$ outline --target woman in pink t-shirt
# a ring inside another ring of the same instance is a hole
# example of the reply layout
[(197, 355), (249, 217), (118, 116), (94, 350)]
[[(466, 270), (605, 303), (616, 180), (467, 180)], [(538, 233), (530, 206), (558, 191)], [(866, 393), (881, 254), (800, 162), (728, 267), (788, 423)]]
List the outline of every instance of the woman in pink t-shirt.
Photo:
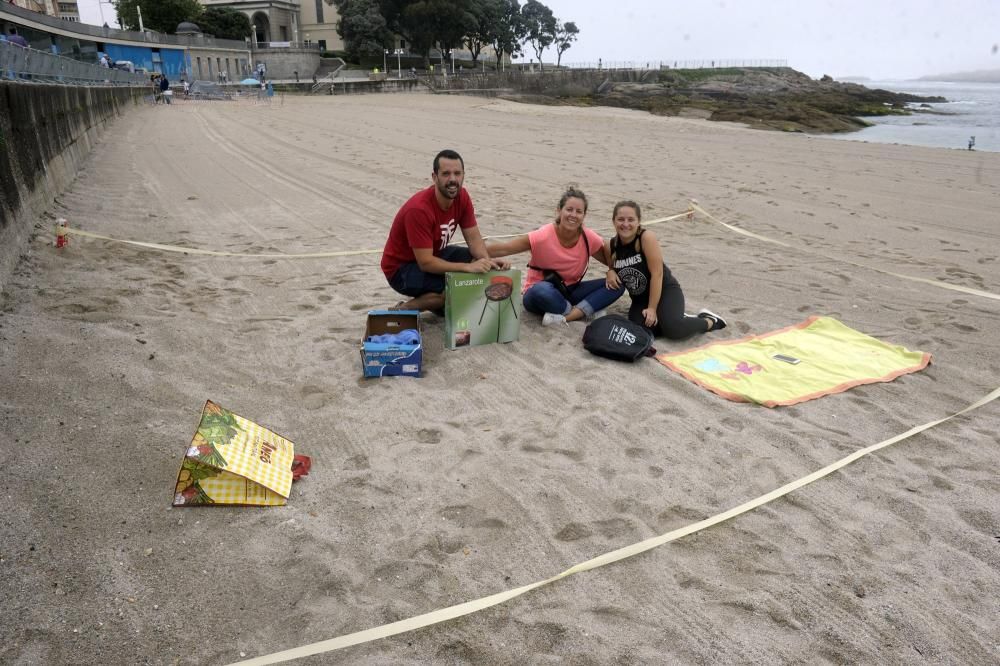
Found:
[(489, 257), (500, 257), (527, 251), (532, 252), (524, 285), (523, 302), (525, 310), (543, 315), (543, 326), (601, 316), (605, 308), (624, 294), (624, 286), (613, 289), (608, 288), (605, 279), (583, 280), (592, 256), (608, 266), (610, 260), (601, 235), (583, 226), (587, 210), (587, 200), (584, 192), (570, 187), (563, 193), (556, 211), (555, 221), (527, 234), (505, 242), (486, 244)]

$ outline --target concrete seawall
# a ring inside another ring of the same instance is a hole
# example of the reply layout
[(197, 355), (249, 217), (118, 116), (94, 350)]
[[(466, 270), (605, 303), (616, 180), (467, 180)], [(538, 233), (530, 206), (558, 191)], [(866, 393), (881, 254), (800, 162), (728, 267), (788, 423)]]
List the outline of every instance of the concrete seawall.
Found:
[(0, 289), (2, 289), (22, 252), (40, 214), (75, 178), (79, 168), (112, 119), (141, 100), (142, 89), (48, 85), (14, 82), (0, 82)]

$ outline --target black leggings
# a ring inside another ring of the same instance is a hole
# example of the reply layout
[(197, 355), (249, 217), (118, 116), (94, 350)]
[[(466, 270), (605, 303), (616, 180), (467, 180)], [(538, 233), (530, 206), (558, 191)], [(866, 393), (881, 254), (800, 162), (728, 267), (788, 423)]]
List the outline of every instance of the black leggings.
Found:
[(706, 333), (708, 324), (704, 318), (693, 316), (684, 316), (685, 302), (683, 293), (679, 284), (672, 276), (664, 275), (659, 303), (657, 309), (657, 322), (651, 329), (645, 325), (645, 319), (642, 314), (642, 310), (648, 307), (648, 291), (637, 298), (633, 298), (628, 317), (632, 321), (644, 326), (656, 336), (661, 336), (670, 339), (682, 339), (697, 333)]

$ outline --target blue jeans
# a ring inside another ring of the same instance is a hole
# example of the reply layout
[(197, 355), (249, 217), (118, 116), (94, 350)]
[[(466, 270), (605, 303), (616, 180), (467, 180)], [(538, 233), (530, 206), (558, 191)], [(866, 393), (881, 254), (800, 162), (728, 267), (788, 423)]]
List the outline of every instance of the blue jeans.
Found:
[(623, 295), (625, 288), (623, 286), (616, 290), (607, 289), (604, 279), (595, 279), (580, 282), (569, 287), (570, 300), (568, 302), (551, 283), (542, 281), (536, 283), (523, 294), (523, 308), (537, 314), (551, 313), (567, 315), (575, 305), (587, 316), (591, 316), (597, 311), (605, 308)]
[[(402, 265), (388, 281), (390, 285), (395, 291), (412, 298), (418, 297), (426, 293), (443, 293), (445, 289), (445, 282), (444, 275), (426, 273), (421, 270), (416, 262), (410, 262)], [(440, 252), (439, 257), (446, 261), (460, 263), (470, 263), (473, 258), (470, 252), (466, 247), (458, 246), (449, 246)]]

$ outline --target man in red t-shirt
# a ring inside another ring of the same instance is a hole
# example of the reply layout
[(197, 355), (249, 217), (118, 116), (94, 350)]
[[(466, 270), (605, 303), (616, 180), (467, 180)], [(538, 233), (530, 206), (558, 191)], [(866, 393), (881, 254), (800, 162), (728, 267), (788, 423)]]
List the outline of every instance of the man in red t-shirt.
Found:
[[(464, 163), (460, 155), (452, 150), (442, 150), (433, 160), (432, 186), (413, 195), (400, 209), (394, 219), (382, 254), (381, 267), (391, 287), (411, 299), (397, 304), (394, 309), (443, 311), (445, 303), (444, 272), (484, 273), (492, 270), (509, 268), (509, 261), (490, 259), (477, 225), (473, 204), (464, 187)], [(460, 228), (468, 247), (448, 246), (456, 228)]]

